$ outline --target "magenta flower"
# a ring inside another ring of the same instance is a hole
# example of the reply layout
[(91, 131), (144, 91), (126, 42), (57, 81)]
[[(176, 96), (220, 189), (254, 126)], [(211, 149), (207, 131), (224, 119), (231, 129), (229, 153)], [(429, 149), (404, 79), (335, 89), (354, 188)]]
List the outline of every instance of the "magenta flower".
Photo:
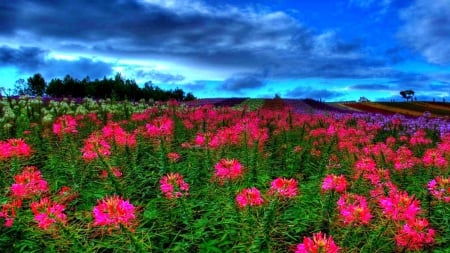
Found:
[(29, 167), (25, 167), (22, 173), (14, 176), (15, 182), (11, 187), (12, 196), (18, 198), (22, 199), (29, 198), (40, 195), (48, 191), (48, 186), (47, 181), (42, 178), (41, 173), (36, 167), (32, 166), (27, 166)]
[(243, 167), (238, 160), (234, 159), (222, 159), (214, 166), (215, 168), (215, 178), (216, 178), (222, 183), (225, 181), (238, 179), (239, 178), (243, 175)]
[(28, 157), (31, 155), (32, 151), (31, 147), (22, 139), (18, 138), (20, 139), (9, 139), (6, 141), (0, 141), (0, 160), (4, 160), (13, 157)]
[(434, 242), (435, 230), (428, 228), (428, 224), (429, 224), (427, 219), (415, 219), (407, 222), (397, 233), (395, 237), (396, 242), (398, 247), (404, 247), (409, 250), (413, 250), (416, 251), (421, 249), (433, 243)]
[(189, 184), (185, 182), (183, 177), (180, 174), (176, 173), (169, 173), (161, 178), (160, 181), (160, 188), (163, 193), (167, 199), (178, 198), (183, 196), (188, 195), (189, 188)]
[(167, 154), (167, 156), (169, 160), (171, 163), (175, 163), (180, 159), (180, 155), (178, 153), (174, 152), (171, 152)]
[(379, 200), (379, 204), (382, 209), (384, 214), (389, 218), (395, 221), (404, 220), (402, 221), (413, 220), (417, 217), (416, 216), (420, 210), (420, 202), (413, 197), (409, 196), (407, 192), (395, 191), (391, 191), (388, 197), (381, 197)]
[(312, 239), (309, 237), (304, 237), (303, 243), (297, 245), (297, 249), (296, 249), (295, 253), (322, 253), (320, 252), (327, 253), (337, 253), (339, 252), (339, 248), (335, 243), (333, 240), (332, 236), (327, 237), (324, 233), (323, 235), (321, 231), (317, 233), (313, 234)]
[(127, 227), (133, 226), (135, 222), (136, 216), (136, 211), (134, 206), (127, 200), (123, 200), (123, 198), (119, 196), (113, 195), (115, 196), (108, 196), (98, 201), (98, 205), (93, 208), (94, 226), (108, 226), (116, 228), (120, 228), (120, 225)]
[(348, 183), (344, 175), (337, 176), (333, 174), (330, 174), (325, 177), (322, 184), (322, 189), (325, 190), (329, 191), (333, 190), (337, 192), (342, 192), (346, 191)]
[(399, 147), (395, 154), (393, 162), (394, 162), (394, 169), (399, 171), (413, 168), (418, 161), (418, 160), (414, 155), (412, 151), (406, 146), (402, 146), (400, 147)]
[(75, 118), (71, 115), (63, 115), (56, 119), (56, 120), (53, 124), (53, 133), (59, 136), (61, 136), (64, 134), (73, 134), (78, 132), (76, 128), (77, 126), (77, 122)]
[(65, 206), (52, 201), (46, 197), (37, 202), (33, 202), (29, 205), (34, 215), (35, 220), (38, 222), (38, 227), (42, 229), (46, 230), (52, 227), (52, 225), (58, 222), (65, 224), (67, 221), (67, 216), (63, 213), (65, 209)]
[(277, 178), (271, 182), (271, 187), (269, 191), (270, 196), (271, 195), (276, 195), (287, 198), (292, 198), (298, 195), (298, 184), (297, 180), (293, 179)]
[(252, 188), (248, 188), (243, 190), (236, 196), (236, 200), (240, 208), (243, 208), (247, 206), (261, 206), (264, 202), (260, 192), (257, 188), (253, 187)]
[(448, 167), (448, 163), (446, 159), (441, 151), (437, 149), (427, 149), (425, 152), (425, 153), (422, 160), (425, 166), (428, 167), (432, 167), (440, 168), (444, 169)]
[(87, 161), (90, 161), (94, 159), (98, 158), (99, 155), (103, 157), (107, 157), (111, 155), (111, 147), (109, 143), (104, 139), (104, 137), (97, 133), (92, 133), (84, 142), (84, 146), (81, 150), (83, 154), (83, 158)]
[(20, 199), (16, 199), (8, 203), (6, 203), (1, 206), (0, 217), (5, 219), (5, 226), (7, 227), (11, 227), (17, 214), (17, 209), (20, 209), (22, 206), (22, 200)]
[(363, 225), (368, 224), (372, 216), (365, 197), (355, 194), (343, 194), (337, 202), (338, 209), (340, 213), (340, 216), (343, 220), (344, 224), (349, 225), (347, 224), (358, 225)]
[(170, 137), (172, 134), (173, 130), (173, 126), (174, 124), (172, 119), (166, 116), (162, 116), (152, 121), (152, 123), (147, 123), (145, 127), (146, 129), (146, 134), (150, 137), (156, 138), (161, 137)]
[(449, 203), (450, 201), (450, 177), (445, 178), (443, 177), (439, 177), (439, 176), (429, 182), (428, 185), (428, 189), (429, 191), (433, 196), (439, 200), (443, 200), (445, 202)]
[(118, 146), (122, 147), (129, 146), (127, 147), (132, 147), (136, 146), (136, 134), (134, 133), (128, 134), (118, 123), (112, 122), (114, 123), (109, 123), (105, 126), (103, 127), (102, 132), (102, 136), (109, 141), (116, 143)]

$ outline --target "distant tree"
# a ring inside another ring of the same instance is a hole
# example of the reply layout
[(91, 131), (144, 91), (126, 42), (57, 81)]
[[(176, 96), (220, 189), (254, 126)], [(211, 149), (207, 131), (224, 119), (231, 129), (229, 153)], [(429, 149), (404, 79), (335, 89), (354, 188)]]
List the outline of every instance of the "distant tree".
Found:
[(44, 95), (45, 90), (47, 85), (44, 78), (43, 78), (41, 74), (37, 73), (33, 75), (34, 76), (27, 79), (27, 83), (30, 94), (31, 95), (40, 96)]
[(188, 92), (185, 97), (184, 100), (187, 101), (192, 101), (196, 99), (196, 97), (190, 92)]
[(400, 94), (402, 97), (408, 101), (414, 97), (415, 92), (412, 90), (403, 90), (405, 91), (401, 91)]
[(30, 92), (26, 83), (25, 84), (25, 80), (21, 78), (21, 79), (16, 80), (14, 87), (14, 94), (21, 96), (24, 95), (30, 95)]
[(174, 89), (176, 90), (171, 91), (171, 93), (170, 98), (174, 99), (178, 101), (182, 101), (184, 99), (185, 95), (183, 90), (179, 88)]
[(46, 89), (46, 94), (52, 97), (61, 97), (65, 96), (66, 92), (63, 82), (61, 79), (55, 78), (57, 79), (52, 79), (49, 83)]
[[(118, 73), (112, 78), (107, 78), (91, 80), (89, 77), (79, 80), (67, 75), (62, 79), (52, 79), (46, 87), (45, 92), (48, 95), (54, 97), (89, 97), (97, 99), (101, 99), (110, 98), (114, 100), (129, 100), (136, 101), (141, 99), (157, 101), (166, 101), (170, 99), (175, 99), (179, 101), (186, 101), (196, 99), (192, 93), (185, 93), (182, 89), (178, 88), (174, 90), (163, 90), (155, 85), (150, 81), (146, 82), (143, 88), (139, 87), (134, 80), (124, 79), (120, 73)], [(17, 81), (20, 93), (28, 93), (30, 89), (24, 85), (24, 81)]]

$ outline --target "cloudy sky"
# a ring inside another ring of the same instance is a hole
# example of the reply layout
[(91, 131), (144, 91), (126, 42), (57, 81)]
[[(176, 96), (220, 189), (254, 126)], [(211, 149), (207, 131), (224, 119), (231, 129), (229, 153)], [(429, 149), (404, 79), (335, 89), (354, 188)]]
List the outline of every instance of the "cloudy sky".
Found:
[(313, 98), (328, 101), (356, 100), (363, 96), (373, 100), (401, 99), (399, 91), (412, 88), (419, 99), (450, 98), (450, 0), (262, 0), (258, 1), (190, 0), (15, 0), (0, 2), (0, 86), (10, 89), (19, 78), (26, 78), (40, 72), (47, 81), (67, 75), (80, 79), (88, 76), (92, 79), (114, 76), (119, 71), (126, 79), (134, 79), (140, 86), (149, 81), (164, 89), (182, 88), (198, 97), (272, 97), (276, 94), (286, 98)]

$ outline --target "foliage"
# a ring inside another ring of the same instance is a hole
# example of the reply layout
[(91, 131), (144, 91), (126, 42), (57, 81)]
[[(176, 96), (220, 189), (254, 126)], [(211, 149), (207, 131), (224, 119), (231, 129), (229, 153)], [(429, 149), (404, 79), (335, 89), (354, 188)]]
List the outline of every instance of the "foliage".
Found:
[(23, 80), (18, 80), (16, 83), (15, 93), (19, 95), (42, 96), (46, 94), (51, 97), (59, 98), (64, 97), (71, 97), (75, 98), (90, 97), (96, 99), (103, 99), (110, 98), (114, 100), (124, 100), (126, 99), (136, 101), (141, 99), (159, 101), (166, 101), (173, 99), (180, 101), (187, 101), (194, 100), (195, 96), (190, 92), (186, 94), (182, 89), (178, 88), (171, 90), (163, 90), (149, 82), (146, 83), (143, 88), (139, 87), (134, 80), (124, 79), (122, 75), (118, 73), (112, 78), (107, 78), (91, 80), (87, 77), (80, 80), (74, 78), (67, 74), (62, 80), (58, 78), (53, 79), (47, 84), (41, 74), (38, 73), (27, 79), (26, 85)]
[(400, 95), (408, 101), (408, 100), (413, 98), (415, 93), (413, 90), (402, 90), (404, 91), (400, 91)]

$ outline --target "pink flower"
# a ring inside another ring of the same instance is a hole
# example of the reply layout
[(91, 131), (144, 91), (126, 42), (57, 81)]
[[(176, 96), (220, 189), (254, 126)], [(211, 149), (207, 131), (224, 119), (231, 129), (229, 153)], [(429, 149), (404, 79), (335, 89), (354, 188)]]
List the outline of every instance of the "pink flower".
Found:
[(277, 195), (282, 197), (291, 198), (297, 196), (298, 192), (298, 184), (297, 180), (293, 179), (277, 178), (271, 182), (271, 187), (269, 191), (270, 196), (271, 195)]
[(429, 182), (428, 185), (428, 189), (431, 194), (439, 200), (443, 200), (445, 202), (449, 203), (450, 201), (450, 177), (444, 178), (439, 176)]
[(136, 218), (136, 211), (134, 206), (127, 200), (123, 200), (123, 198), (119, 196), (113, 195), (115, 196), (108, 196), (98, 201), (98, 205), (93, 208), (94, 226), (111, 226), (115, 228), (119, 228), (121, 224), (126, 227), (133, 226)]
[(180, 155), (178, 153), (174, 152), (171, 152), (167, 154), (167, 156), (169, 160), (171, 163), (175, 163), (180, 159)]
[(160, 188), (163, 193), (167, 199), (178, 198), (182, 196), (188, 195), (189, 188), (189, 184), (186, 183), (181, 175), (177, 173), (169, 173), (161, 178), (160, 181)]
[(103, 127), (102, 132), (102, 136), (107, 139), (114, 142), (115, 143), (119, 146), (122, 147), (128, 146), (129, 147), (134, 147), (136, 144), (136, 137), (135, 133), (130, 134), (125, 131), (119, 124), (114, 122), (115, 123), (108, 123), (107, 125)]
[(396, 152), (396, 154), (394, 157), (394, 168), (399, 171), (413, 168), (414, 166), (418, 161), (418, 159), (417, 159), (409, 148), (405, 146), (401, 146)]
[(204, 146), (206, 144), (206, 140), (204, 135), (200, 134), (199, 133), (196, 137), (194, 142), (196, 146)]
[(437, 149), (427, 149), (422, 160), (425, 166), (428, 167), (432, 167), (440, 168), (444, 169), (448, 167), (448, 163), (446, 159), (441, 151)]
[(243, 174), (243, 168), (239, 161), (235, 159), (222, 159), (214, 166), (215, 168), (215, 176), (221, 183), (224, 181), (230, 180), (234, 180), (240, 178)]
[(25, 167), (22, 173), (14, 176), (15, 182), (11, 187), (11, 192), (14, 197), (22, 199), (27, 198), (31, 198), (35, 196), (39, 195), (48, 191), (48, 186), (47, 181), (42, 178), (41, 173), (36, 167), (32, 166), (27, 166), (29, 167)]
[(261, 206), (264, 202), (260, 192), (257, 188), (253, 187), (251, 188), (247, 188), (243, 190), (236, 196), (236, 200), (240, 208), (243, 208), (247, 206)]
[(55, 135), (61, 136), (64, 134), (71, 134), (76, 133), (78, 132), (76, 128), (77, 126), (77, 122), (75, 118), (71, 115), (63, 115), (56, 119), (56, 120), (53, 125), (53, 131)]
[(16, 199), (12, 201), (13, 202), (3, 204), (1, 207), (0, 218), (4, 218), (5, 220), (5, 226), (7, 227), (11, 227), (17, 214), (17, 209), (21, 208), (22, 206), (22, 200), (20, 199)]
[(434, 242), (435, 230), (428, 228), (428, 219), (415, 219), (407, 222), (397, 233), (395, 237), (396, 242), (398, 246), (403, 247), (409, 250), (413, 250), (417, 251), (433, 243)]
[(146, 129), (146, 134), (150, 137), (169, 137), (172, 135), (173, 129), (173, 124), (174, 124), (172, 119), (166, 116), (162, 116), (162, 117), (157, 118), (150, 123), (147, 123), (145, 127)]
[(337, 176), (333, 174), (330, 174), (325, 177), (322, 184), (322, 189), (325, 190), (329, 191), (330, 190), (334, 190), (337, 192), (342, 192), (346, 191), (348, 183), (344, 175)]
[(344, 224), (363, 225), (368, 224), (372, 216), (365, 197), (355, 194), (343, 194), (337, 202), (339, 213), (340, 211), (340, 216), (343, 220)]
[(99, 155), (103, 157), (107, 157), (107, 156), (111, 155), (111, 147), (109, 143), (104, 139), (104, 137), (97, 133), (92, 133), (89, 137), (89, 138), (84, 141), (84, 146), (81, 150), (83, 153), (83, 158), (87, 161), (89, 161), (98, 158)]
[(9, 139), (6, 141), (0, 141), (0, 160), (2, 160), (7, 159), (13, 157), (28, 157), (31, 155), (32, 151), (31, 147), (22, 139), (18, 138), (20, 139)]
[(379, 200), (379, 204), (382, 209), (384, 214), (389, 218), (395, 221), (404, 220), (415, 220), (416, 216), (420, 210), (420, 202), (407, 194), (407, 192), (393, 191), (389, 192), (389, 197), (381, 197)]
[[(122, 177), (123, 173), (122, 172), (119, 168), (115, 167), (113, 167), (112, 170), (112, 175), (116, 177), (117, 178), (118, 178)], [(106, 170), (102, 170), (100, 176), (100, 177), (104, 179), (108, 178), (108, 171)]]
[(33, 202), (29, 205), (34, 215), (35, 219), (38, 223), (38, 227), (46, 230), (50, 228), (54, 223), (59, 222), (64, 224), (67, 220), (66, 214), (64, 214), (65, 206), (52, 201), (46, 197), (37, 202)]
[(297, 245), (297, 248), (295, 252), (296, 253), (337, 253), (339, 252), (339, 248), (335, 243), (333, 240), (332, 236), (327, 237), (324, 233), (323, 235), (321, 231), (317, 233), (313, 234), (312, 239), (308, 237), (304, 237), (303, 243)]

